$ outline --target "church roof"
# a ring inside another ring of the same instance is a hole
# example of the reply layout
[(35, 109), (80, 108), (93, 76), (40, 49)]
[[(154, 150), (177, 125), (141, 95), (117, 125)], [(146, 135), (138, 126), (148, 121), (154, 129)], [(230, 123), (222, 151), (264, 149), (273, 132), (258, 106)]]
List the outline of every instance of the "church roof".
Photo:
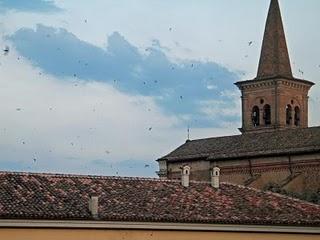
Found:
[(293, 78), (290, 62), (286, 41), (285, 34), (282, 21), (280, 9), (278, 0), (271, 0), (271, 2), (267, 19), (263, 41), (260, 59), (257, 76), (257, 79), (264, 78), (268, 78), (278, 76), (289, 78)]
[(170, 161), (178, 161), (204, 159), (211, 160), (223, 160), (239, 158), (264, 156), (273, 155), (283, 155), (316, 152), (320, 152), (320, 127), (313, 127), (309, 128), (301, 128), (284, 130), (280, 130), (268, 132), (250, 133), (239, 135), (203, 139), (188, 141), (169, 154), (161, 158), (162, 159)]
[[(269, 192), (264, 192), (254, 189), (237, 185), (222, 183), (219, 189), (215, 189), (206, 182), (191, 182), (189, 187), (183, 187), (179, 181), (169, 180), (91, 176), (52, 174), (20, 173), (0, 172), (0, 219), (74, 220), (119, 221), (162, 222), (197, 223), (249, 224), (304, 226), (320, 226), (320, 206)], [(89, 213), (88, 202), (90, 196), (99, 196), (99, 214), (97, 218), (93, 218)]]

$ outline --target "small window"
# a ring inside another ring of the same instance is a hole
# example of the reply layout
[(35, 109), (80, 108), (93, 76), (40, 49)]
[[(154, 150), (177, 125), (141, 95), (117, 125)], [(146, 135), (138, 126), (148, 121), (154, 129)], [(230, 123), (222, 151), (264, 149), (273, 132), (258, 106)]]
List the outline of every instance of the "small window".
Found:
[(271, 125), (271, 108), (269, 104), (266, 104), (264, 107), (264, 112), (263, 119), (264, 117), (264, 122), (266, 126)]
[(300, 126), (300, 108), (299, 107), (295, 107), (294, 120), (295, 127), (296, 126)]
[(291, 125), (292, 123), (292, 109), (291, 105), (287, 105), (286, 108), (286, 125)]
[(260, 112), (258, 106), (254, 106), (252, 110), (252, 122), (254, 127), (256, 127), (260, 125)]

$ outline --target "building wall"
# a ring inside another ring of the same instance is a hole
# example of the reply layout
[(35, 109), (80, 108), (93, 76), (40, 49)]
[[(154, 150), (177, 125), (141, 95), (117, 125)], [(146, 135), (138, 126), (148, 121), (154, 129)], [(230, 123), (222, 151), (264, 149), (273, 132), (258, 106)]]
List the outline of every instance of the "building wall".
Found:
[(181, 170), (182, 166), (187, 165), (191, 168), (190, 175), (190, 180), (206, 181), (211, 178), (210, 177), (210, 162), (206, 161), (201, 161), (197, 160), (199, 161), (177, 162), (179, 163), (168, 164), (167, 168), (168, 172), (167, 175), (169, 179), (180, 179), (181, 177)]
[(204, 240), (208, 239), (213, 240), (272, 240), (320, 240), (320, 235), (296, 234), (270, 233), (245, 233), (217, 232), (195, 231), (163, 231), (141, 230), (103, 230), (87, 229), (89, 230), (81, 229), (20, 229), (0, 228), (0, 239), (21, 240), (104, 240), (108, 239), (117, 240), (171, 240), (171, 239), (178, 240), (190, 240), (199, 239)]
[(274, 183), (280, 186), (287, 191), (301, 193), (305, 191), (316, 191), (320, 190), (320, 153), (316, 154), (271, 157), (236, 160), (230, 160), (214, 162), (204, 161), (180, 162), (168, 163), (168, 179), (178, 179), (181, 175), (180, 167), (183, 165), (187, 165), (191, 166), (191, 172), (190, 179), (200, 181), (210, 181), (210, 171), (215, 164), (221, 169), (221, 174), (220, 178), (222, 182), (228, 182), (247, 186), (262, 189), (267, 185), (271, 183)]

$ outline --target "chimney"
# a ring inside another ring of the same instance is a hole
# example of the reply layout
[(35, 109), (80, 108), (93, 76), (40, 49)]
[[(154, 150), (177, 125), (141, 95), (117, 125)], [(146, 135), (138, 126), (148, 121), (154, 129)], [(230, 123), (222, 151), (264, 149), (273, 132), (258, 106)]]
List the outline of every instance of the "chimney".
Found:
[(89, 200), (89, 210), (93, 218), (97, 218), (98, 216), (98, 207), (99, 209), (98, 202), (98, 197), (96, 196), (91, 196)]
[(211, 186), (214, 188), (219, 189), (220, 181), (219, 182), (220, 174), (220, 168), (219, 168), (215, 166), (215, 168), (214, 166), (211, 172)]
[(189, 183), (190, 169), (192, 169), (188, 166), (184, 166), (182, 169), (182, 171), (181, 182), (182, 186), (187, 187), (189, 187)]

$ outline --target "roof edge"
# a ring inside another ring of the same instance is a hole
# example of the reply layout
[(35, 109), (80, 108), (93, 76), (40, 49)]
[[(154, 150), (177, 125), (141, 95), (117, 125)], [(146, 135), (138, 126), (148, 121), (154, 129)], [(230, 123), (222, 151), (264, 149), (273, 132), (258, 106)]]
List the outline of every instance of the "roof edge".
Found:
[(46, 220), (14, 219), (0, 219), (0, 227), (29, 228), (47, 228), (88, 229), (111, 229), (156, 230), (166, 230), (189, 231), (212, 231), (217, 232), (221, 231), (234, 232), (249, 232), (272, 233), (293, 233), (316, 234), (320, 234), (320, 228), (317, 226), (313, 227), (311, 226), (297, 226), (275, 225), (259, 225), (237, 224), (216, 224), (192, 223), (150, 222), (146, 222), (102, 221), (72, 220)]
[(140, 177), (130, 177), (112, 176), (92, 175), (73, 174), (55, 173), (49, 173), (25, 172), (5, 171), (0, 171), (0, 175), (3, 174), (10, 174), (20, 176), (40, 176), (49, 177), (70, 178), (77, 178), (98, 179), (112, 180), (137, 181), (146, 181), (165, 182), (177, 182), (177, 180), (169, 180), (156, 178)]
[(279, 80), (283, 79), (291, 81), (295, 81), (301, 83), (308, 84), (306, 85), (314, 86), (315, 84), (315, 83), (310, 81), (293, 77), (294, 78), (285, 77), (287, 76), (275, 75), (277, 76), (267, 77), (263, 77), (265, 78), (259, 77), (261, 78), (256, 78), (248, 80), (240, 81), (234, 83), (234, 85), (239, 86), (243, 84), (252, 83), (257, 83), (262, 81), (273, 80), (279, 79)]

